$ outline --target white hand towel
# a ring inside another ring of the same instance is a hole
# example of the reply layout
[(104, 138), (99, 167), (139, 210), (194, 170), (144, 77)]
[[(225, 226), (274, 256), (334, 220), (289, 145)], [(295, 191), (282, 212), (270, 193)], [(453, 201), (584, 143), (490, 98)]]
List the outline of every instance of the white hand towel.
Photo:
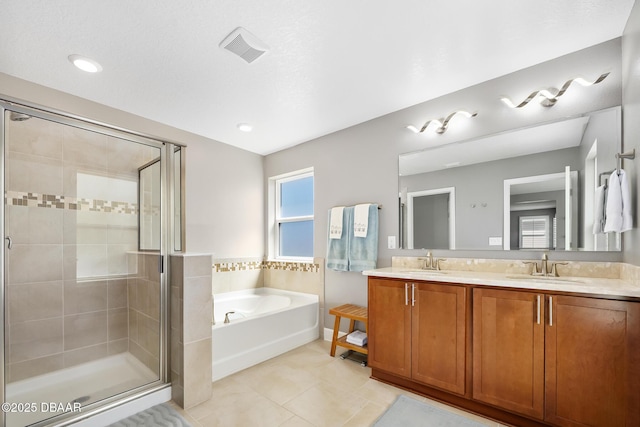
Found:
[(633, 222), (631, 206), (631, 197), (630, 186), (629, 181), (624, 170), (621, 170), (619, 175), (620, 183), (621, 194), (622, 204), (622, 219), (621, 232), (623, 232), (631, 230), (633, 226)]
[(367, 237), (369, 217), (369, 208), (370, 204), (360, 204), (355, 206), (354, 213), (354, 237)]
[(330, 231), (329, 233), (330, 239), (339, 239), (342, 237), (343, 227), (343, 219), (344, 207), (335, 207), (331, 209), (330, 222)]
[(599, 234), (603, 233), (605, 213), (605, 186), (603, 185), (596, 188), (595, 192), (594, 201), (594, 210), (593, 214), (594, 219), (593, 226), (593, 234)]
[(633, 224), (631, 208), (631, 201), (630, 186), (624, 170), (621, 170), (619, 174), (613, 171), (609, 180), (606, 202), (606, 219), (604, 232), (622, 232), (630, 230)]
[(620, 232), (622, 227), (622, 199), (620, 181), (617, 173), (615, 170), (609, 178), (608, 183), (606, 202), (606, 212), (604, 232)]
[(362, 346), (366, 345), (368, 341), (366, 333), (358, 330), (355, 331), (347, 335), (346, 341), (349, 343), (360, 346)]

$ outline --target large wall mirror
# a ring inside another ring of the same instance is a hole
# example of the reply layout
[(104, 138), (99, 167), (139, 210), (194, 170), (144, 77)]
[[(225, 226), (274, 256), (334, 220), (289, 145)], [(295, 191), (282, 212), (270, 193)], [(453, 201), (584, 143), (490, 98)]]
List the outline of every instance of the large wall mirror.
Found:
[(621, 151), (621, 107), (614, 107), (552, 122), (399, 155), (399, 186), (402, 247), (408, 249), (517, 250), (621, 251), (621, 239), (618, 233), (594, 233), (594, 223), (599, 218), (594, 196), (597, 187), (603, 184), (616, 166), (615, 154)]

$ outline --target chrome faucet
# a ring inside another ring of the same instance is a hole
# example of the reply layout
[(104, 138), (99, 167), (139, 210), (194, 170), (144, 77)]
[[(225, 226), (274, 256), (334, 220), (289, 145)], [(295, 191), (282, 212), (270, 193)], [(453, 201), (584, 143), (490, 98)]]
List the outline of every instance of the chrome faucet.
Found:
[(539, 275), (548, 276), (549, 272), (548, 265), (548, 255), (545, 251), (542, 256), (541, 261), (539, 273), (538, 272)]
[(537, 262), (533, 261), (523, 262), (526, 264), (532, 264), (533, 266), (532, 272), (531, 274), (535, 276), (542, 276), (547, 277), (549, 276), (558, 277), (557, 265), (566, 265), (566, 262), (559, 262), (551, 263), (551, 267), (549, 269), (549, 260), (548, 255), (545, 251), (541, 258), (540, 267)]
[(423, 257), (419, 258), (419, 259), (424, 261), (424, 265), (421, 269), (428, 270), (440, 270), (440, 262), (445, 260), (443, 259), (438, 259), (434, 258), (431, 252), (432, 251), (428, 251), (426, 257), (422, 258)]

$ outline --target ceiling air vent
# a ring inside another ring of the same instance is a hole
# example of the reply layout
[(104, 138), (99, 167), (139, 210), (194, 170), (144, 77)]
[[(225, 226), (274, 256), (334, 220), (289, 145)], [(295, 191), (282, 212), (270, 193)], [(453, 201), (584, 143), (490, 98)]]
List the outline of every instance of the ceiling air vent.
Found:
[(266, 44), (259, 40), (258, 38), (242, 27), (238, 27), (233, 31), (221, 42), (219, 46), (237, 55), (243, 59), (248, 63), (251, 63), (264, 54), (269, 48)]

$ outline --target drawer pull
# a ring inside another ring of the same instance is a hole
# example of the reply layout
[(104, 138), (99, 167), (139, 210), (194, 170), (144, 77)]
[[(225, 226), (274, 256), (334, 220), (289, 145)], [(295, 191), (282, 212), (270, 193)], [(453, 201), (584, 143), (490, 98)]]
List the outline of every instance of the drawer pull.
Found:
[(405, 305), (408, 305), (408, 283), (405, 283)]
[(410, 305), (415, 306), (415, 285), (416, 284), (412, 283), (412, 304)]
[(549, 326), (553, 326), (553, 297), (550, 296), (549, 299)]
[(541, 296), (539, 295), (537, 295), (537, 324), (540, 324), (541, 322)]

